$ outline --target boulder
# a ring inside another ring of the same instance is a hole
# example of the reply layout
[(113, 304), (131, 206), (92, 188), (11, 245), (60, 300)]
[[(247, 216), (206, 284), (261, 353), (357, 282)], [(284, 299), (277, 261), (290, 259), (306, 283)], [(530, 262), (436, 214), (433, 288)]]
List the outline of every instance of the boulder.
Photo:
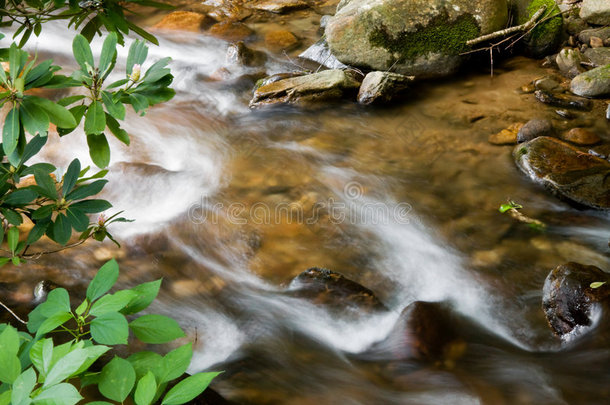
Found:
[(542, 18), (546, 18), (550, 16), (556, 16), (544, 22), (539, 24), (529, 33), (523, 39), (523, 43), (526, 53), (534, 57), (542, 57), (554, 53), (561, 42), (563, 30), (563, 19), (560, 10), (554, 0), (512, 0), (511, 5), (511, 9), (518, 25), (528, 21), (542, 6), (546, 6), (546, 11)]
[(575, 77), (574, 73), (580, 74), (585, 71), (581, 64), (585, 59), (582, 53), (578, 49), (570, 48), (563, 48), (557, 55), (555, 59), (558, 67), (562, 74), (567, 77), (571, 78)]
[(513, 156), (518, 167), (534, 181), (542, 184), (558, 196), (586, 207), (601, 209), (610, 209), (610, 163), (598, 157), (582, 152), (578, 149), (562, 141), (548, 137), (539, 137), (519, 145), (514, 149)]
[(372, 70), (388, 71), (421, 77), (433, 77), (446, 76), (456, 71), (464, 58), (460, 54), (469, 49), (465, 41), (506, 27), (508, 16), (506, 0), (351, 0), (341, 2), (337, 8), (337, 13), (328, 22), (325, 33), (331, 52), (343, 63)]
[(212, 36), (229, 41), (240, 41), (245, 39), (249, 37), (255, 33), (246, 25), (240, 22), (229, 20), (225, 20), (227, 21), (222, 21), (211, 26), (208, 32)]
[(307, 8), (308, 4), (302, 0), (268, 0), (266, 1), (258, 1), (254, 3), (251, 7), (255, 9), (277, 13), (284, 13), (289, 11)]
[(303, 272), (293, 279), (289, 285), (288, 294), (295, 297), (304, 298), (310, 300), (317, 305), (321, 305), (327, 308), (332, 312), (340, 312), (349, 308), (368, 313), (387, 310), (387, 308), (380, 302), (372, 291), (340, 274), (327, 269), (313, 267)]
[(529, 141), (536, 138), (540, 136), (548, 136), (552, 135), (553, 131), (553, 127), (550, 121), (545, 119), (540, 119), (536, 118), (527, 122), (519, 131), (517, 135), (517, 142), (520, 143)]
[(262, 66), (267, 59), (267, 55), (264, 52), (250, 49), (241, 41), (233, 44), (230, 44), (227, 50), (226, 59), (228, 63), (238, 65), (251, 67), (256, 66)]
[(610, 25), (610, 3), (606, 0), (583, 0), (580, 10), (580, 17), (590, 24), (599, 25)]
[(152, 27), (153, 29), (186, 31), (191, 32), (200, 32), (206, 25), (210, 25), (214, 21), (206, 15), (194, 12), (186, 11), (175, 11), (165, 16), (162, 20)]
[(332, 69), (344, 69), (348, 68), (348, 66), (340, 62), (331, 52), (328, 47), (327, 41), (323, 38), (317, 42), (310, 46), (309, 48), (299, 55), (299, 57), (305, 59), (313, 61), (327, 68)]
[(589, 44), (592, 37), (596, 37), (601, 39), (604, 41), (610, 39), (610, 27), (604, 27), (600, 28), (588, 29), (582, 31), (578, 33), (578, 38), (581, 42), (585, 44)]
[(610, 64), (590, 70), (581, 74), (572, 79), (570, 87), (573, 93), (584, 97), (597, 97), (610, 95)]
[(409, 83), (415, 78), (412, 76), (406, 76), (394, 73), (375, 71), (367, 74), (363, 81), (358, 94), (358, 102), (362, 104), (381, 103), (390, 101), (396, 95), (407, 88)]
[(598, 67), (604, 66), (610, 64), (610, 48), (604, 48), (589, 48), (585, 50), (584, 55), (590, 62), (593, 66)]
[(548, 322), (554, 333), (560, 336), (564, 336), (572, 332), (579, 327), (591, 326), (592, 322), (592, 313), (594, 306), (610, 297), (610, 284), (605, 284), (598, 288), (592, 288), (590, 283), (601, 282), (610, 282), (609, 274), (596, 267), (570, 262), (559, 266), (550, 272), (545, 281), (543, 289), (543, 298), (542, 305)]
[(289, 78), (281, 80), (258, 87), (255, 91), (250, 106), (255, 107), (267, 104), (286, 103), (310, 103), (342, 98), (347, 93), (354, 92), (359, 88), (360, 84), (348, 71), (338, 70), (328, 70), (312, 74)]
[(295, 35), (289, 31), (285, 30), (275, 30), (268, 32), (265, 36), (265, 44), (270, 50), (275, 51), (282, 51), (289, 50), (293, 48), (298, 45), (299, 41)]

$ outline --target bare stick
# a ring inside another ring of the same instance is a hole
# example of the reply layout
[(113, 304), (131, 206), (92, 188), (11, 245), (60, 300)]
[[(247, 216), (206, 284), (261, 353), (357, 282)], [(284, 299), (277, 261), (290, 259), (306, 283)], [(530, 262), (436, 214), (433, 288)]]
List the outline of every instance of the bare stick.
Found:
[(0, 300), (0, 306), (4, 307), (8, 312), (20, 322), (23, 324), (27, 324), (28, 323), (24, 321), (18, 316), (8, 307), (3, 303)]
[(467, 41), (465, 45), (471, 46), (479, 43), (488, 41), (492, 39), (498, 38), (518, 32), (527, 31), (531, 29), (535, 24), (538, 19), (543, 15), (546, 10), (546, 6), (544, 4), (531, 18), (530, 20), (525, 23), (521, 25), (512, 27), (498, 31)]

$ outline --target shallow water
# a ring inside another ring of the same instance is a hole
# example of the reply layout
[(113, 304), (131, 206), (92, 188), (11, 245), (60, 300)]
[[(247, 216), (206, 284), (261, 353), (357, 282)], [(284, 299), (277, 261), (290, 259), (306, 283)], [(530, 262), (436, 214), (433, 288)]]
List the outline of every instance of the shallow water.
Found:
[[(122, 286), (164, 277), (163, 292), (152, 310), (176, 316), (195, 343), (196, 354), (190, 370), (226, 370), (213, 387), (229, 399), (251, 404), (416, 404), (603, 403), (609, 395), (608, 347), (562, 344), (551, 333), (540, 307), (543, 280), (552, 268), (569, 260), (610, 269), (608, 214), (572, 208), (523, 177), (511, 160), (511, 147), (490, 146), (486, 138), (515, 122), (525, 122), (534, 117), (556, 118), (554, 111), (515, 89), (549, 72), (536, 61), (518, 57), (502, 62), (491, 79), (486, 66), (452, 80), (416, 85), (401, 102), (389, 108), (365, 108), (348, 101), (312, 110), (284, 107), (251, 111), (247, 106), (256, 74), (252, 69), (231, 68), (233, 80), (215, 81), (208, 77), (225, 64), (226, 42), (207, 37), (164, 35), (153, 57), (172, 56), (177, 96), (173, 101), (150, 111), (145, 118), (129, 117), (126, 126), (133, 140), (129, 149), (115, 141), (106, 197), (134, 223), (112, 229), (124, 248), (92, 244), (41, 260), (20, 269), (3, 267), (3, 278), (15, 295), (27, 296), (28, 287), (44, 277), (77, 290), (110, 255), (120, 258)], [(416, 300), (447, 301), (475, 327), (462, 331), (467, 338), (458, 356), (436, 364), (393, 358), (390, 351), (369, 356), (369, 348), (389, 335), (403, 307)], [(337, 314), (286, 293), (292, 278), (313, 265), (335, 270), (373, 290), (389, 310), (376, 314)], [(88, 161), (85, 139), (76, 133), (46, 147), (45, 156), (65, 168), (69, 162), (63, 148)], [(541, 234), (499, 213), (497, 208), (509, 198), (523, 204), (525, 214), (548, 223), (548, 230)], [(50, 27), (35, 47), (60, 59), (56, 49), (71, 49), (61, 30)], [(608, 142), (610, 131), (598, 110), (582, 118), (597, 116), (590, 124)], [(287, 59), (278, 55), (266, 64), (268, 74), (291, 68)]]

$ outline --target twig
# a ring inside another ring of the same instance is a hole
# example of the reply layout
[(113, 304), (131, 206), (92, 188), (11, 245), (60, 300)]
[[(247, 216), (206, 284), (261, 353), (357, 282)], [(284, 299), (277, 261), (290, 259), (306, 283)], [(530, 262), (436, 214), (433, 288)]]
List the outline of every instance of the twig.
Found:
[(544, 4), (531, 18), (530, 20), (523, 24), (498, 31), (467, 41), (466, 45), (470, 46), (493, 39), (519, 32), (526, 31), (530, 30), (535, 24), (538, 19), (543, 15), (547, 8)]
[(24, 321), (18, 316), (8, 307), (3, 303), (0, 300), (0, 306), (4, 307), (8, 312), (20, 322), (23, 324), (27, 325), (27, 322)]

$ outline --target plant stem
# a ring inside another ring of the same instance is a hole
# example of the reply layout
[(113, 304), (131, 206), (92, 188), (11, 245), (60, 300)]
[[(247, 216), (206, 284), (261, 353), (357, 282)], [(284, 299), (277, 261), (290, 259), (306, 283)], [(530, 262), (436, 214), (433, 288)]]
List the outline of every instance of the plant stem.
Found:
[(27, 323), (18, 316), (8, 307), (1, 301), (0, 302), (0, 306), (4, 307), (8, 312), (20, 322), (23, 324), (27, 325)]

